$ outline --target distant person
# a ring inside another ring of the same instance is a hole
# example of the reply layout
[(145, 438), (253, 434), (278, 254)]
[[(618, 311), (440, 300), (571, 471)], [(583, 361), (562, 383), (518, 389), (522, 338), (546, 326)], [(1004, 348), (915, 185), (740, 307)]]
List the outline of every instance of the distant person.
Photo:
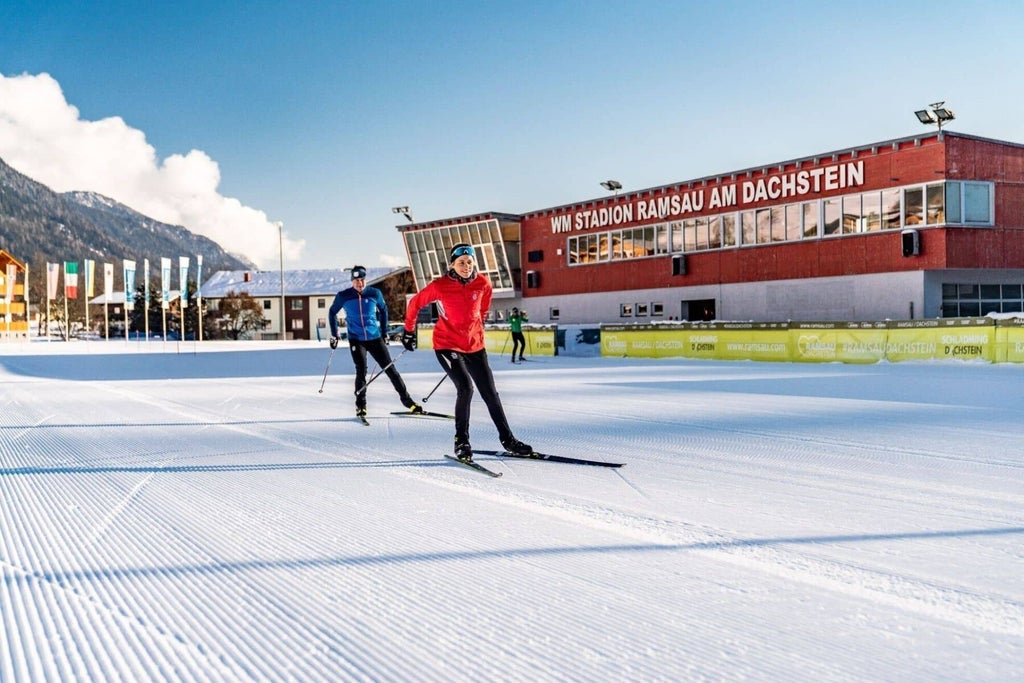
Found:
[(508, 319), (510, 327), (513, 344), (511, 361), (515, 364), (518, 349), (518, 360), (521, 362), (525, 360), (524, 355), (526, 346), (525, 337), (522, 331), (522, 324), (529, 321), (525, 311), (520, 312), (517, 307), (513, 307), (511, 314)]
[(345, 310), (349, 346), (355, 368), (356, 414), (358, 418), (366, 418), (366, 357), (367, 351), (387, 375), (398, 394), (403, 405), (413, 413), (423, 412), (422, 408), (412, 399), (400, 374), (392, 361), (384, 335), (388, 325), (388, 310), (381, 291), (375, 287), (366, 285), (366, 269), (362, 266), (354, 266), (350, 272), (352, 286), (337, 293), (329, 312), (329, 320), (331, 332), (330, 347), (336, 349), (339, 341), (337, 317), (340, 311)]
[(439, 317), (433, 331), (433, 344), (438, 361), (456, 388), (454, 456), (463, 461), (472, 461), (472, 449), (469, 438), (470, 410), (475, 385), (486, 405), (504, 450), (517, 455), (530, 455), (534, 449), (515, 438), (509, 425), (495, 385), (484, 344), (483, 320), (490, 306), (492, 295), (492, 283), (476, 269), (474, 248), (468, 244), (457, 244), (450, 250), (450, 267), (446, 274), (430, 282), (408, 302), (402, 344), (409, 352), (416, 348), (415, 325), (418, 311), (428, 303), (437, 302)]

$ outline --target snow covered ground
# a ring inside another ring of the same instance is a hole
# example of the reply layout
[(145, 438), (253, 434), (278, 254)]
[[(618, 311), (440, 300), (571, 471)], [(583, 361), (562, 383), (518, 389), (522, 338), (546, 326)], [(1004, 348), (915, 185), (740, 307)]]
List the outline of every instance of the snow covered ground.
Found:
[[(505, 476), (493, 480), (442, 459), (454, 435), (450, 420), (390, 416), (401, 406), (386, 379), (370, 386), (370, 428), (353, 420), (351, 361), (345, 348), (336, 352), (323, 394), (319, 392), (329, 350), (313, 343), (35, 343), (0, 346), (0, 681), (20, 681), (1010, 681), (1024, 677), (1024, 368), (1012, 365), (955, 364), (807, 365), (557, 357), (519, 365), (492, 358), (507, 412), (519, 438), (552, 453), (628, 462), (620, 470), (480, 457)], [(415, 397), (423, 398), (442, 376), (432, 352), (422, 349), (397, 361)], [(473, 446), (499, 447), (481, 402), (475, 402)], [(450, 413), (454, 393), (446, 381), (426, 405)]]

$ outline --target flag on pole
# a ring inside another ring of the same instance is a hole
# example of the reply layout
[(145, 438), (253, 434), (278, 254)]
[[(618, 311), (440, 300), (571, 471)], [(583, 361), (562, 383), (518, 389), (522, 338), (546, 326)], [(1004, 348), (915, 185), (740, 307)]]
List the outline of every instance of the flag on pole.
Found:
[(162, 308), (166, 310), (169, 305), (170, 294), (171, 262), (171, 258), (161, 258), (161, 290)]
[(56, 299), (57, 297), (59, 273), (60, 273), (60, 263), (47, 263), (47, 299)]
[(123, 260), (126, 311), (134, 309), (134, 285), (136, 266), (135, 260)]
[(144, 302), (146, 305), (148, 311), (148, 306), (150, 295), (150, 269), (149, 258), (144, 258), (144, 271), (143, 275), (144, 281)]
[(201, 306), (201, 285), (202, 281), (201, 278), (203, 259), (203, 255), (197, 255), (197, 289), (196, 293), (197, 306)]
[(179, 257), (179, 266), (180, 278), (179, 276), (181, 295), (181, 309), (187, 308), (188, 303), (187, 280), (189, 265), (189, 257)]
[(105, 263), (104, 266), (104, 294), (106, 302), (109, 303), (113, 296), (113, 290), (114, 284), (113, 279), (114, 273), (113, 264)]
[(95, 296), (95, 261), (88, 259), (84, 261), (85, 289), (86, 298), (89, 299)]
[(65, 294), (65, 299), (77, 299), (78, 295), (78, 262), (64, 262)]

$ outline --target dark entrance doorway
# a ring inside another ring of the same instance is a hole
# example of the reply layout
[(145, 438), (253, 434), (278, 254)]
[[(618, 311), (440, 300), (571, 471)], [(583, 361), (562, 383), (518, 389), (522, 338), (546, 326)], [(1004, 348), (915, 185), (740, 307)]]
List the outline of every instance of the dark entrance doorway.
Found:
[(703, 321), (711, 321), (716, 319), (716, 306), (714, 298), (699, 300), (681, 301), (681, 318), (692, 322)]

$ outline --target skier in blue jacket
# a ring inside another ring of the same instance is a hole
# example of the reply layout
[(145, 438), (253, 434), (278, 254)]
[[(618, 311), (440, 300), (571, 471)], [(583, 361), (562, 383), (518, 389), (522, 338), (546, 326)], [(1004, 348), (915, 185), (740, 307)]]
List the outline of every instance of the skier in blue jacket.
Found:
[(338, 292), (329, 311), (329, 320), (331, 332), (330, 345), (334, 350), (339, 342), (337, 316), (341, 311), (345, 310), (349, 346), (355, 368), (356, 414), (363, 419), (366, 414), (366, 357), (367, 351), (387, 375), (400, 397), (402, 404), (413, 413), (423, 412), (410, 396), (403, 380), (392, 360), (384, 336), (388, 327), (388, 310), (382, 294), (376, 287), (366, 285), (366, 269), (362, 266), (354, 266), (350, 272), (352, 287)]

